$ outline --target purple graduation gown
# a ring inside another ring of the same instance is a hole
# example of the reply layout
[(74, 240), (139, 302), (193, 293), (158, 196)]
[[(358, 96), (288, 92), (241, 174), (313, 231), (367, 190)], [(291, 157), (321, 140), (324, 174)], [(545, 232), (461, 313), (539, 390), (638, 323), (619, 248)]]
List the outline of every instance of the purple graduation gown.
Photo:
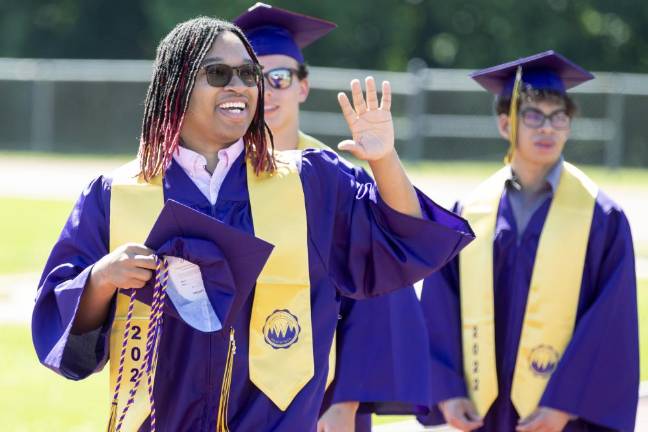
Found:
[[(328, 366), (328, 355), (337, 321), (341, 295), (359, 299), (378, 295), (410, 284), (447, 263), (472, 239), (472, 233), (465, 220), (449, 214), (419, 192), (418, 196), (425, 218), (417, 219), (396, 212), (383, 202), (372, 184), (363, 184), (341, 167), (341, 162), (333, 153), (317, 150), (303, 152), (300, 176), (303, 184), (308, 224), (308, 248), (311, 289), (314, 367), (314, 376), (297, 395), (286, 411), (282, 412), (248, 380), (248, 342), (249, 322), (253, 295), (249, 296), (239, 315), (233, 322), (237, 338), (237, 352), (234, 362), (228, 416), (229, 429), (239, 431), (314, 431), (323, 396)], [(33, 340), (40, 362), (69, 379), (81, 379), (102, 368), (109, 357), (107, 345), (112, 316), (98, 329), (83, 335), (71, 335), (70, 330), (91, 266), (108, 252), (110, 193), (111, 178), (99, 177), (90, 184), (78, 200), (48, 260), (41, 279), (32, 321)], [(226, 332), (202, 333), (191, 328), (179, 319), (165, 319), (156, 377), (155, 393), (158, 429), (178, 431), (212, 431), (215, 426), (222, 378), (228, 345)], [(167, 171), (164, 180), (164, 199), (173, 199), (240, 229), (253, 233), (244, 157), (240, 156), (225, 178), (216, 205), (211, 205), (174, 161)], [(146, 422), (140, 430), (149, 430)]]
[[(386, 414), (402, 414), (401, 404), (425, 406), (429, 398), (429, 363), (427, 359), (427, 332), (422, 312), (414, 288), (410, 286), (386, 295), (365, 300), (342, 299), (338, 327), (336, 372), (335, 379), (325, 395), (322, 413), (335, 403), (351, 401), (360, 402), (355, 424), (355, 432), (371, 432), (371, 413)], [(363, 183), (372, 181), (366, 171), (348, 166)]]
[[(620, 208), (603, 193), (599, 191), (591, 226), (574, 333), (540, 401), (540, 405), (564, 411), (577, 416), (578, 420), (570, 421), (565, 428), (566, 432), (585, 431), (634, 430), (639, 380), (638, 325), (637, 312), (635, 262), (630, 228), (626, 217)], [(547, 199), (534, 213), (519, 240), (512, 210), (505, 191), (501, 200), (496, 225), (493, 256), (494, 282), (496, 358), (499, 395), (485, 417), (484, 426), (480, 431), (513, 431), (519, 418), (510, 398), (514, 370), (530, 281), (540, 235), (552, 198)], [(421, 301), (429, 332), (431, 365), (432, 369), (430, 415), (418, 419), (425, 424), (438, 424), (444, 422), (436, 403), (454, 397), (465, 397), (467, 393), (463, 378), (460, 324), (458, 257), (447, 266), (425, 280)]]
[[(430, 369), (427, 359), (427, 332), (422, 312), (413, 286), (387, 295), (366, 300), (354, 301), (342, 300), (341, 322), (338, 327), (338, 360), (336, 370), (336, 378), (325, 397), (325, 405), (347, 401), (361, 401), (357, 416), (356, 432), (368, 432), (372, 429), (370, 413), (387, 414), (410, 413), (409, 406), (425, 406), (430, 397), (429, 387)], [(409, 407), (403, 411), (403, 405)]]

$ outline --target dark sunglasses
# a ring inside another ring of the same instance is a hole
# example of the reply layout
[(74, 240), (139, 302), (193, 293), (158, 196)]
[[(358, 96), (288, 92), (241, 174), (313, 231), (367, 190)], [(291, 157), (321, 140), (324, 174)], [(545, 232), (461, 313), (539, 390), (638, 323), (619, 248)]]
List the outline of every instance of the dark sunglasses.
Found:
[(295, 69), (281, 67), (279, 68), (275, 68), (263, 73), (263, 77), (264, 76), (269, 86), (275, 89), (284, 89), (288, 88), (292, 84), (293, 76), (299, 72)]
[(251, 63), (235, 67), (225, 64), (212, 64), (204, 66), (205, 71), (208, 84), (214, 87), (225, 87), (230, 83), (235, 73), (239, 77), (243, 84), (248, 87), (253, 87), (257, 85), (261, 78), (261, 70), (259, 65)]
[(520, 116), (524, 124), (528, 127), (533, 129), (537, 129), (543, 126), (547, 120), (554, 129), (559, 130), (565, 130), (569, 128), (571, 119), (565, 110), (557, 110), (548, 115), (546, 115), (540, 110), (533, 108), (526, 108), (520, 111)]

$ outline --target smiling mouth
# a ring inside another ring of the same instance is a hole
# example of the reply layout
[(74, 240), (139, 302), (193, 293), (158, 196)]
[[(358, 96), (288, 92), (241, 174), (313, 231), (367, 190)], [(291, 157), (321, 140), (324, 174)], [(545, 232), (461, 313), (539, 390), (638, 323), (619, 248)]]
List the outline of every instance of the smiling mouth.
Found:
[(246, 110), (247, 106), (247, 104), (243, 102), (224, 102), (226, 103), (219, 104), (218, 107), (220, 109), (233, 114), (239, 114)]
[(264, 107), (264, 111), (265, 113), (277, 111), (279, 108), (279, 106), (277, 105), (265, 105)]

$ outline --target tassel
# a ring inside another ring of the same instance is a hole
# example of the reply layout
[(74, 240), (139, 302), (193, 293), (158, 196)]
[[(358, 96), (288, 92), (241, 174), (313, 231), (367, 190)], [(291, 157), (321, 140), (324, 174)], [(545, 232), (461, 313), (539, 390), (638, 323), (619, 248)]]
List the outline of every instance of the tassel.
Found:
[(220, 396), (218, 412), (216, 432), (229, 432), (229, 428), (227, 422), (228, 408), (231, 385), (233, 369), (234, 356), (236, 352), (235, 333), (234, 329), (230, 327), (230, 332), (229, 345)]
[(117, 411), (117, 404), (116, 402), (112, 402), (111, 407), (109, 423), (108, 422), (107, 432), (115, 432), (116, 423)]
[(509, 112), (509, 148), (503, 163), (510, 164), (512, 160), (517, 144), (518, 118), (518, 102), (522, 78), (522, 67), (518, 66), (512, 93)]

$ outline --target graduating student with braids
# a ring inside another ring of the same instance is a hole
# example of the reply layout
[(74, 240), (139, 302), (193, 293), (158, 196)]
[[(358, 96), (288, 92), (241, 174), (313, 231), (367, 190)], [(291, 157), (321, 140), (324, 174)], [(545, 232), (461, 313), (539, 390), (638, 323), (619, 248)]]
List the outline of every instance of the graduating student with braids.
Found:
[[(33, 315), (33, 339), (40, 362), (69, 379), (81, 379), (102, 368), (107, 361), (120, 364), (122, 342), (129, 343), (123, 321), (138, 323), (137, 308), (148, 303), (136, 301), (134, 313), (125, 312), (125, 289), (145, 293), (159, 260), (185, 259), (199, 266), (206, 297), (206, 310), (214, 310), (222, 326), (204, 325), (181, 311), (188, 305), (174, 301), (161, 309), (156, 282), (150, 311), (165, 312), (146, 351), (159, 345), (157, 361), (154, 357), (145, 365), (152, 393), (132, 391), (127, 402), (115, 397), (109, 428), (113, 430), (222, 431), (315, 431), (327, 377), (330, 351), (337, 322), (340, 296), (359, 298), (379, 295), (414, 282), (445, 264), (474, 237), (464, 220), (443, 210), (412, 187), (395, 153), (389, 83), (383, 83), (380, 105), (373, 79), (367, 79), (366, 100), (356, 79), (352, 83), (353, 106), (343, 93), (338, 98), (353, 138), (338, 146), (369, 162), (377, 184), (364, 184), (346, 170), (334, 153), (321, 150), (274, 152), (263, 121), (263, 82), (258, 61), (244, 35), (232, 24), (212, 18), (198, 18), (178, 25), (159, 45), (147, 99), (138, 160), (108, 176), (101, 176), (90, 183), (78, 200), (45, 266)], [(162, 215), (173, 200), (191, 208), (198, 216), (216, 218), (235, 231), (253, 234), (275, 246), (250, 295), (245, 296), (244, 288), (231, 283), (241, 258), (215, 262), (215, 256), (227, 256), (226, 250), (239, 247), (209, 232), (176, 236), (154, 250), (142, 244), (164, 200)], [(237, 314), (228, 317), (220, 301), (230, 293), (246, 298)], [(135, 386), (127, 379), (123, 379), (121, 393)], [(218, 278), (230, 280), (229, 284), (212, 282)], [(143, 374), (135, 368), (135, 381)]]

